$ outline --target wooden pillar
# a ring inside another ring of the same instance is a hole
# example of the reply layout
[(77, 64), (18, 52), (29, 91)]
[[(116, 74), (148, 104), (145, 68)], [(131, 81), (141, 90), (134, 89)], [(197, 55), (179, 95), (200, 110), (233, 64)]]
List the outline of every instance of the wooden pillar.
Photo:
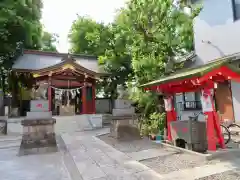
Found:
[(170, 125), (172, 121), (176, 121), (176, 113), (174, 107), (173, 96), (169, 96), (166, 98), (164, 98), (164, 101), (166, 113), (167, 127), (167, 137), (168, 141), (172, 141), (171, 130), (171, 129)]
[(49, 76), (48, 85), (48, 97), (49, 111), (52, 111), (52, 86), (51, 88), (52, 81), (51, 76)]
[(84, 85), (82, 88), (82, 98), (81, 96), (82, 100), (82, 114), (87, 114), (87, 87), (85, 82)]
[(92, 85), (92, 113), (95, 114), (96, 114), (96, 104), (95, 100), (96, 96), (95, 98), (96, 94), (96, 90), (95, 87), (96, 89), (95, 84), (94, 82)]
[(203, 89), (202, 92), (202, 108), (204, 113), (206, 117), (207, 130), (207, 134), (208, 150), (211, 151), (216, 151), (216, 144), (219, 143), (221, 148), (225, 148), (224, 140), (221, 131), (220, 126), (219, 119), (217, 115), (216, 110), (214, 106), (213, 95), (213, 89)]

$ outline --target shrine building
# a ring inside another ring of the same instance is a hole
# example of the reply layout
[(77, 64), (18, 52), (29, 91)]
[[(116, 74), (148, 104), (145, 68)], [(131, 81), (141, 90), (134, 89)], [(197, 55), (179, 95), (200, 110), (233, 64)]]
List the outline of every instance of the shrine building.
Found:
[(54, 115), (63, 115), (86, 114), (96, 114), (96, 108), (95, 102), (96, 92), (96, 81), (102, 76), (108, 75), (99, 67), (97, 57), (95, 56), (81, 55), (77, 55), (53, 52), (46, 52), (34, 50), (24, 50), (22, 54), (15, 62), (12, 67), (12, 73), (14, 73), (16, 77), (24, 76), (27, 82), (23, 85), (20, 88), (24, 90), (25, 94), (19, 91), (19, 86), (15, 88), (15, 92), (17, 92), (17, 103), (23, 115), (29, 110), (29, 103), (31, 99), (29, 93), (33, 87), (40, 83), (46, 84), (46, 97), (49, 103), (49, 111), (52, 111)]

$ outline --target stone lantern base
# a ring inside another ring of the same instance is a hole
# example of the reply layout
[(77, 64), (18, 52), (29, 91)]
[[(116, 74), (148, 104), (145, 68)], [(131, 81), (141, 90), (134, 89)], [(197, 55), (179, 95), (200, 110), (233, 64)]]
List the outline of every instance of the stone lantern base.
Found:
[(54, 118), (33, 119), (31, 119), (27, 118), (27, 119), (22, 120), (21, 125), (22, 123), (23, 128), (23, 132), (19, 155), (38, 154), (58, 151), (55, 135), (54, 128), (56, 121)]

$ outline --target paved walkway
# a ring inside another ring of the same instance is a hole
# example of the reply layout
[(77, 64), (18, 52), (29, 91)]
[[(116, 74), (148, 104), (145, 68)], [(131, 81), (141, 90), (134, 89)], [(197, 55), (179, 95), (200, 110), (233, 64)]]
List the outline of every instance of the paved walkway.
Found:
[[(14, 145), (8, 144), (8, 142), (1, 142), (2, 147), (4, 143), (8, 146), (0, 148), (0, 179), (3, 180), (71, 180), (70, 176), (66, 167), (64, 163), (63, 158), (61, 152), (54, 153), (41, 155), (37, 155), (21, 156), (22, 157), (17, 156), (19, 149), (20, 141), (16, 140)], [(19, 145), (16, 147), (17, 143)]]
[(75, 133), (74, 135), (64, 134), (63, 133), (62, 137), (68, 149), (74, 160), (81, 175), (83, 180), (105, 180), (103, 179), (112, 180), (118, 179), (131, 180), (140, 180), (138, 179), (147, 180), (158, 180), (161, 176), (146, 166), (133, 159), (128, 155), (116, 150), (111, 146), (105, 143), (99, 139), (94, 136), (109, 132), (107, 128), (101, 132), (84, 134), (86, 133)]
[(117, 179), (132, 180), (172, 180), (176, 179), (181, 180), (194, 180), (200, 178), (227, 171), (233, 170), (240, 167), (240, 158), (230, 162), (222, 162), (215, 164), (208, 165), (204, 165), (197, 167), (175, 171), (170, 173), (161, 175), (156, 172), (138, 161), (159, 156), (165, 156), (170, 155), (176, 153), (175, 150), (169, 149), (166, 150), (156, 149), (143, 150), (138, 152), (126, 153), (121, 152), (97, 138), (96, 136), (101, 134), (108, 133), (109, 129), (102, 129), (98, 131), (81, 132), (72, 134), (63, 134), (62, 137), (65, 143), (70, 154), (71, 154), (79, 172), (81, 175), (82, 180), (113, 180)]
[[(58, 141), (60, 151), (56, 153), (41, 155), (35, 155), (18, 157), (17, 155), (21, 138), (20, 136), (4, 137), (0, 138), (0, 160), (1, 164), (0, 171), (0, 179), (7, 180), (121, 180), (175, 180), (193, 180), (203, 178), (209, 176), (228, 172), (231, 173), (239, 170), (240, 166), (240, 159), (237, 159), (226, 162), (220, 162), (213, 164), (205, 165), (204, 163), (198, 167), (191, 167), (179, 170), (170, 171), (165, 174), (153, 171), (150, 166), (144, 165), (142, 160), (157, 157), (172, 157), (172, 154), (177, 154), (176, 150), (170, 149), (156, 149), (154, 148), (141, 150), (137, 152), (128, 152), (124, 153), (114, 148), (98, 138), (96, 136), (109, 133), (109, 128), (99, 129), (99, 130), (79, 132), (75, 132), (72, 130), (62, 134)], [(174, 165), (175, 161), (169, 163)], [(232, 180), (236, 180), (235, 176)]]

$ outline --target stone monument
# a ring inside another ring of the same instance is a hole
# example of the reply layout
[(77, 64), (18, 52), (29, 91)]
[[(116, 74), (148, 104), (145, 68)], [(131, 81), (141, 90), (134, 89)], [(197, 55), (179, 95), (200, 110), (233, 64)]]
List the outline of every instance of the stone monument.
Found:
[(48, 101), (45, 94), (46, 90), (46, 86), (44, 85), (39, 85), (38, 89), (33, 91), (32, 96), (33, 100), (31, 100), (30, 105), (30, 112), (27, 112), (27, 116), (25, 118), (21, 123), (23, 127), (23, 132), (19, 155), (37, 154), (40, 153), (55, 152), (58, 150), (57, 147), (55, 136), (54, 126), (56, 122), (56, 120), (52, 117), (52, 113), (53, 112), (49, 111), (49, 106)]
[(128, 99), (128, 93), (125, 91), (123, 86), (119, 85), (117, 87), (118, 97), (114, 102), (114, 108), (112, 111), (112, 118), (110, 132), (110, 136), (111, 136), (118, 139), (133, 139), (140, 138), (140, 133), (138, 129), (138, 124), (137, 117), (135, 113), (135, 108), (130, 104), (132, 104), (131, 100)]

